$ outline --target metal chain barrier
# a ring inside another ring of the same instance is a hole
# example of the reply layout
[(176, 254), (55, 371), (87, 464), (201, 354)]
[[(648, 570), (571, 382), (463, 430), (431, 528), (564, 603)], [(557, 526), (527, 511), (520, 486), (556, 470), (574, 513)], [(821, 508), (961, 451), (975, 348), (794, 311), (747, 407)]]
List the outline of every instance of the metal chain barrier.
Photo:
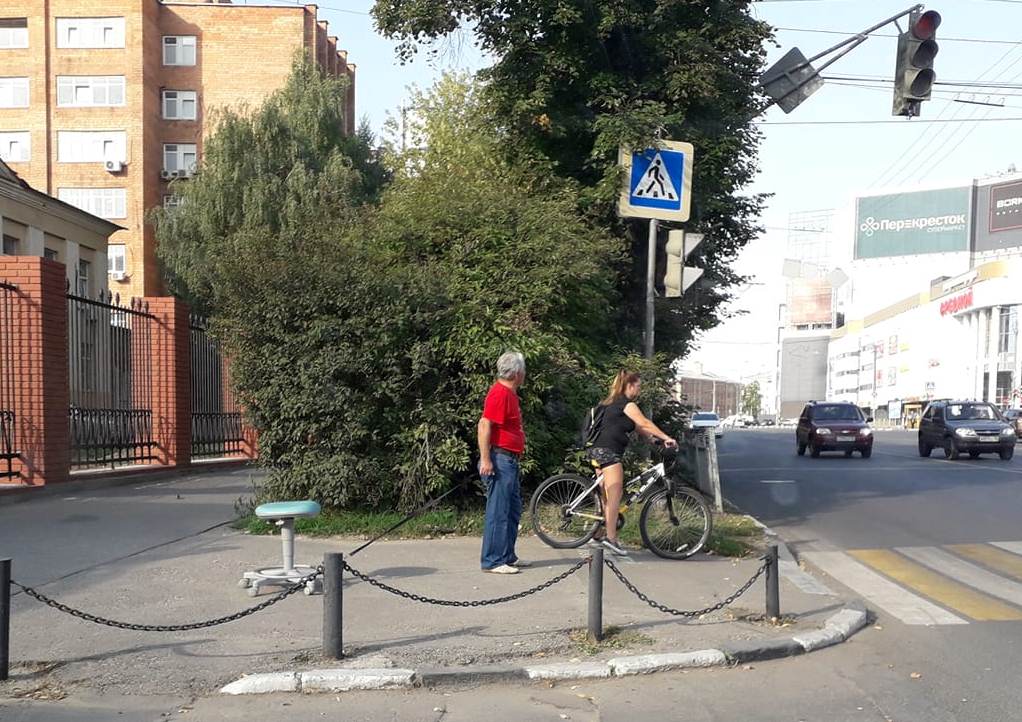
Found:
[(25, 594), (50, 607), (85, 621), (125, 630), (153, 632), (172, 632), (194, 630), (216, 626), (244, 618), (269, 607), (302, 590), (307, 583), (311, 582), (322, 574), (322, 565), (315, 572), (303, 577), (292, 586), (286, 588), (277, 594), (258, 604), (227, 616), (206, 621), (175, 625), (150, 625), (122, 622), (101, 617), (70, 607), (51, 598), (32, 588), (11, 580), (10, 584), (22, 590)]
[(342, 566), (355, 577), (373, 586), (382, 590), (409, 600), (427, 604), (452, 607), (478, 607), (489, 606), (517, 600), (545, 590), (564, 580), (585, 566), (591, 563), (593, 557), (589, 556), (583, 559), (564, 572), (535, 587), (514, 594), (496, 598), (468, 601), (436, 599), (404, 591), (388, 585), (365, 574), (350, 566), (346, 561)]
[(676, 616), (690, 618), (699, 617), (723, 609), (731, 604), (749, 589), (768, 568), (770, 563), (765, 562), (744, 585), (732, 594), (713, 606), (704, 609), (691, 611), (677, 610), (652, 600), (629, 581), (614, 563), (609, 559), (605, 559), (604, 563), (614, 574), (622, 584), (637, 597), (650, 606), (662, 612)]

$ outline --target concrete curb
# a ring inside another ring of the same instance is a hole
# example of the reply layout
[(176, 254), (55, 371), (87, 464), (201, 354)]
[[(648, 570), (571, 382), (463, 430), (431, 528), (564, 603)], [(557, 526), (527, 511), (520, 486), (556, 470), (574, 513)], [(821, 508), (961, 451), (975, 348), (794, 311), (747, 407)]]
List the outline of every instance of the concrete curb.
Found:
[(221, 693), (234, 695), (291, 692), (338, 692), (356, 690), (392, 689), (465, 683), (487, 683), (526, 680), (542, 680), (561, 681), (609, 678), (674, 670), (715, 667), (800, 655), (844, 642), (867, 624), (869, 614), (860, 603), (842, 609), (827, 619), (821, 629), (781, 638), (724, 644), (718, 649), (619, 657), (605, 661), (551, 663), (521, 667), (501, 666), (474, 666), (410, 669), (329, 669), (248, 675), (223, 687)]

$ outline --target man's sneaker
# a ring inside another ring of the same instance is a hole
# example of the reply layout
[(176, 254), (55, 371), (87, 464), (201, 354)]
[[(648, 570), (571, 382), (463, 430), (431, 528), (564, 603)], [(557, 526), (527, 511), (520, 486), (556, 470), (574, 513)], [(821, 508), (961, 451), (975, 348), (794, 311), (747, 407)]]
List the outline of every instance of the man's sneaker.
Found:
[(628, 551), (621, 547), (619, 543), (606, 538), (604, 538), (600, 543), (605, 548), (609, 550), (613, 553), (619, 556), (628, 556)]
[(533, 565), (531, 561), (520, 559), (515, 560), (517, 561), (511, 562), (510, 566), (518, 568), (527, 568)]
[(484, 572), (507, 575), (519, 573), (519, 569), (510, 565), (505, 564), (489, 569), (483, 569)]

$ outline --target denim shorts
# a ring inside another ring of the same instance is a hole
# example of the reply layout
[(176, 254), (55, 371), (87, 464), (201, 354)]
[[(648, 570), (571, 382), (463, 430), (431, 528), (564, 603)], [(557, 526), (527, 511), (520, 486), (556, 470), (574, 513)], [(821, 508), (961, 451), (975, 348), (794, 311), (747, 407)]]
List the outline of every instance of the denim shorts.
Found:
[(621, 463), (622, 455), (617, 453), (610, 449), (603, 447), (592, 447), (586, 451), (586, 455), (598, 468), (602, 468)]

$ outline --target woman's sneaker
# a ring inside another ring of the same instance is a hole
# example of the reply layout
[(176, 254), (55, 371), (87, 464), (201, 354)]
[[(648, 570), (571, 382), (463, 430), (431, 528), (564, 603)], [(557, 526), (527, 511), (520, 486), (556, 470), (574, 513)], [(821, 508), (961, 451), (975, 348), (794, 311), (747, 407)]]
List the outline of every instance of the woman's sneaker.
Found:
[(613, 541), (605, 537), (600, 543), (605, 548), (609, 550), (613, 553), (619, 556), (628, 556), (629, 554), (627, 550), (620, 546), (619, 542)]

